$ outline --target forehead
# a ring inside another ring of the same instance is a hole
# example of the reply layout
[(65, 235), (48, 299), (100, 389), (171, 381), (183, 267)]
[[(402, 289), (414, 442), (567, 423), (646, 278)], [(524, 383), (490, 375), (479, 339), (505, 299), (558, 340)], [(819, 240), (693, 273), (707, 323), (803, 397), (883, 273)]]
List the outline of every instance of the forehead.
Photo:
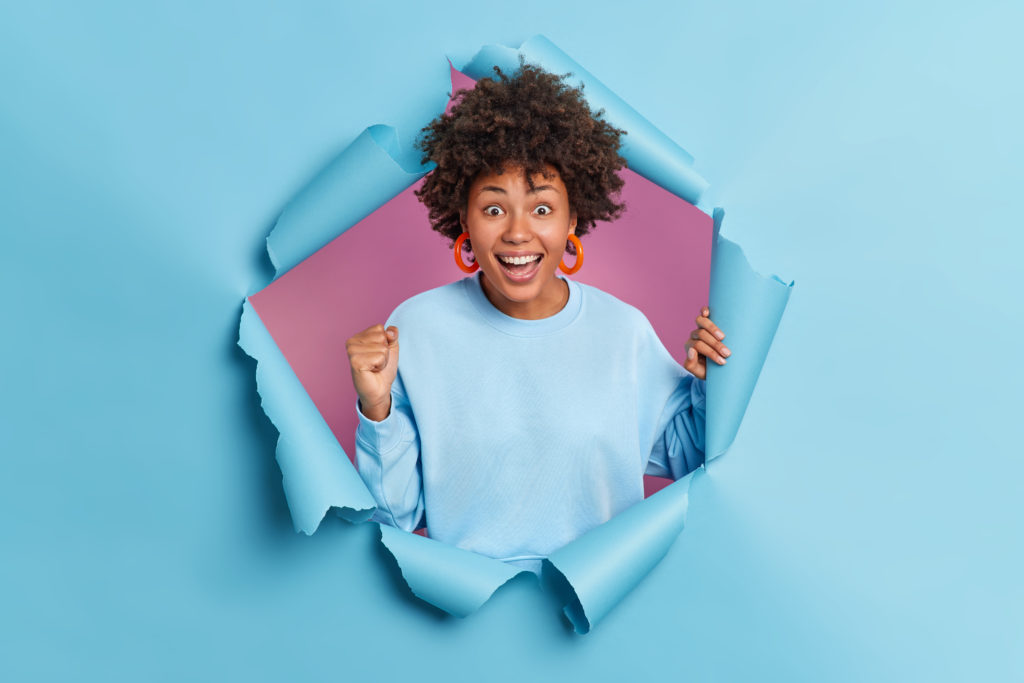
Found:
[[(491, 188), (499, 188), (508, 192), (514, 191), (527, 192), (531, 189), (522, 166), (510, 165), (503, 168), (501, 172), (481, 172), (473, 180), (470, 186), (470, 195), (474, 196)], [(544, 166), (544, 172), (533, 174), (531, 178), (533, 187), (548, 186), (561, 193), (565, 194), (565, 186), (556, 168), (550, 164)]]

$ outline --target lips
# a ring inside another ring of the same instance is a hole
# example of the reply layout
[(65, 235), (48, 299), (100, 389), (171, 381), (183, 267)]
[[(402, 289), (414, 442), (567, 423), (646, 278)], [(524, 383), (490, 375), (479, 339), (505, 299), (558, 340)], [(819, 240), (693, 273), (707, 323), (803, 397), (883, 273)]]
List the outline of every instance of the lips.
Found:
[(504, 263), (499, 257), (495, 259), (506, 277), (513, 282), (520, 283), (526, 282), (532, 279), (539, 271), (541, 263), (544, 257), (541, 257), (529, 263), (518, 265)]

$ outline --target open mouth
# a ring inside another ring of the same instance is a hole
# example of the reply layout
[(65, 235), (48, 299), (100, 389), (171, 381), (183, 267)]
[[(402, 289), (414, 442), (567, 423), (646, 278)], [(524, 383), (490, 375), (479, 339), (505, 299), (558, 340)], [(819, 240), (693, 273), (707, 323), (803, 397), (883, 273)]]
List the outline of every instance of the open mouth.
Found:
[(497, 256), (496, 260), (507, 277), (516, 282), (528, 281), (538, 272), (543, 256), (539, 254), (517, 257), (505, 257)]

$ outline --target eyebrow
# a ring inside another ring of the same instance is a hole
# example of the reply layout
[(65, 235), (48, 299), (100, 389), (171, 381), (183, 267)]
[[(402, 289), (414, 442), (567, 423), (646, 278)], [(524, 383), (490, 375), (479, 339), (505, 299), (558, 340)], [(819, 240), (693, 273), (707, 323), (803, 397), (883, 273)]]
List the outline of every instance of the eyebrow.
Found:
[[(558, 189), (552, 185), (539, 185), (528, 191), (528, 194), (532, 194), (547, 190), (551, 190), (558, 193)], [(484, 186), (479, 190), (478, 195), (488, 191), (495, 192), (503, 194), (507, 194), (506, 190), (497, 186)]]

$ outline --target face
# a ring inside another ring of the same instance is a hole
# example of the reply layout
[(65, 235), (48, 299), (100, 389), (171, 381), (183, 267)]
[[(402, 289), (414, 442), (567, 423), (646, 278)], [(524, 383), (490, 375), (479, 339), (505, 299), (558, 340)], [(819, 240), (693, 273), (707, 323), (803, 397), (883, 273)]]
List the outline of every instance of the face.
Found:
[(467, 231), (474, 256), (481, 268), (483, 289), (490, 301), (507, 316), (525, 319), (538, 319), (555, 315), (568, 300), (568, 287), (557, 275), (557, 268), (565, 251), (568, 235), (576, 232), (576, 214), (570, 208), (566, 187), (553, 166), (547, 166), (548, 177), (540, 173), (533, 176), (534, 189), (532, 191), (521, 168), (511, 167), (499, 174), (480, 174), (471, 184), (466, 208), (461, 215), (462, 228)]

